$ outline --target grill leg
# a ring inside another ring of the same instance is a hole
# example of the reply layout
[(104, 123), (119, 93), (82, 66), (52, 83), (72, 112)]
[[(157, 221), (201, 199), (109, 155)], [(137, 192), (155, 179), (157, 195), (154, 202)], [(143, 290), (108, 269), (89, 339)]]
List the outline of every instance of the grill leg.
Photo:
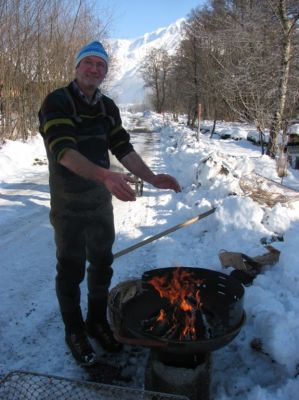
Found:
[(209, 400), (210, 374), (211, 357), (209, 353), (203, 356), (203, 362), (193, 367), (178, 367), (164, 364), (160, 359), (159, 355), (151, 350), (145, 371), (145, 390), (154, 391), (171, 394), (182, 395), (186, 396), (191, 400)]

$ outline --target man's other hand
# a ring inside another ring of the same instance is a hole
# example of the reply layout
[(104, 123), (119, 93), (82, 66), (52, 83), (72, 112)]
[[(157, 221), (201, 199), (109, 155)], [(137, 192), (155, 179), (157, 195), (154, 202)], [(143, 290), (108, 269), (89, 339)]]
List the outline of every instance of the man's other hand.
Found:
[(151, 183), (153, 186), (162, 189), (170, 189), (176, 192), (176, 193), (181, 192), (181, 188), (179, 184), (175, 178), (170, 175), (166, 174), (157, 174), (152, 178)]

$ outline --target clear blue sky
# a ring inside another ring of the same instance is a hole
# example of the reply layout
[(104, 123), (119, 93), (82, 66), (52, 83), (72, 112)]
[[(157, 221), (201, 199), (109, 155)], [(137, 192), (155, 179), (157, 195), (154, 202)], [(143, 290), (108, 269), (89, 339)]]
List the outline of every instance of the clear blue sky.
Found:
[(159, 28), (168, 26), (180, 18), (186, 17), (190, 11), (198, 6), (202, 6), (205, 2), (205, 0), (96, 0), (98, 11), (108, 9), (112, 17), (112, 22), (110, 26), (110, 36), (113, 38), (125, 38), (132, 39), (144, 35), (145, 33), (154, 31)]

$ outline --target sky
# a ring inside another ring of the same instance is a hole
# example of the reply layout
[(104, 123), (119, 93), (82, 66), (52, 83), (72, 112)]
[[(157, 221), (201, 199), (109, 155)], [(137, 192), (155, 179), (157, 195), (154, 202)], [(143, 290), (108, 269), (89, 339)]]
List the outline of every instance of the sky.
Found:
[[(253, 126), (234, 123), (217, 123), (215, 135), (211, 139), (209, 132), (198, 134), (185, 126), (185, 118), (176, 123), (168, 116), (147, 112), (143, 114), (123, 112), (123, 125), (131, 131), (138, 127), (132, 137), (132, 143), (155, 173), (169, 173), (177, 178), (182, 187), (182, 193), (156, 189), (145, 183), (143, 195), (132, 202), (113, 201), (117, 236), (113, 251), (118, 252), (214, 208), (215, 212), (209, 216), (115, 259), (111, 288), (117, 288), (119, 284), (132, 279), (140, 279), (143, 273), (157, 268), (180, 267), (205, 268), (229, 276), (235, 268), (222, 269), (218, 254), (223, 250), (243, 253), (253, 258), (266, 253), (265, 244), (270, 244), (281, 253), (279, 259), (274, 265), (264, 267), (250, 286), (244, 286), (243, 307), (246, 314), (246, 320), (236, 338), (225, 346), (212, 353), (211, 381), (210, 392), (213, 400), (297, 400), (299, 389), (299, 287), (298, 274), (299, 200), (299, 171), (289, 168), (282, 187), (277, 176), (275, 161), (261, 154), (260, 148), (246, 138), (259, 136)], [(32, 381), (24, 386), (26, 378), (15, 379), (17, 372), (0, 385), (0, 399), (17, 399), (30, 400), (43, 390), (42, 399), (67, 398), (60, 393), (71, 387), (70, 381), (63, 387), (64, 378), (83, 381), (97, 379), (105, 383), (143, 390), (145, 366), (149, 351), (146, 347), (126, 345), (122, 353), (109, 356), (93, 342), (101, 365), (98, 371), (86, 370), (76, 364), (64, 342), (64, 332), (55, 295), (55, 250), (52, 227), (49, 222), (49, 196), (47, 163), (42, 139), (38, 134), (24, 142), (7, 140), (0, 150), (0, 349), (0, 377), (17, 370), (24, 370), (29, 378), (34, 373), (60, 377), (59, 385), (54, 391), (55, 379), (50, 380), (37, 390)], [(82, 314), (86, 315), (86, 282), (81, 285)], [(253, 350), (251, 343), (255, 338), (261, 343), (260, 351)], [(207, 129), (212, 127), (212, 122), (204, 121), (200, 127)], [(19, 394), (12, 398), (10, 381)], [(282, 200), (277, 201), (278, 194)]]
[(109, 9), (112, 16), (111, 32), (110, 33), (111, 37), (115, 39), (134, 39), (162, 27), (166, 27), (183, 17), (187, 17), (189, 12), (193, 9), (204, 4), (204, 0), (124, 0), (96, 0), (96, 4), (99, 6), (98, 13), (102, 9)]

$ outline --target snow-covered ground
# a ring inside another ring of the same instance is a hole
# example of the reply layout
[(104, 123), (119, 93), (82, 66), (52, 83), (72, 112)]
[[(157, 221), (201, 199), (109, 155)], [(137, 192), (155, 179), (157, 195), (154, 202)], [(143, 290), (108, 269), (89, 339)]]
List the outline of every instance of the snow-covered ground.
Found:
[[(264, 243), (270, 243), (281, 252), (279, 262), (266, 268), (254, 281), (253, 285), (245, 288), (244, 305), (247, 317), (239, 335), (227, 346), (213, 353), (211, 392), (213, 400), (297, 400), (299, 390), (299, 291), (298, 272), (299, 202), (278, 203), (272, 207), (259, 203), (243, 193), (239, 184), (241, 178), (254, 172), (278, 182), (275, 162), (266, 156), (261, 156), (260, 148), (246, 140), (246, 131), (253, 131), (252, 127), (227, 123), (219, 125), (222, 130), (242, 133), (240, 140), (223, 140), (216, 134), (212, 140), (208, 135), (201, 134), (198, 141), (197, 134), (184, 126), (152, 113), (138, 116), (152, 133), (144, 157), (154, 171), (170, 173), (176, 177), (182, 186), (182, 192), (177, 194), (156, 189), (145, 183), (143, 196), (131, 203), (114, 202), (117, 237), (114, 248), (116, 252), (191, 218), (215, 206), (215, 213), (198, 222), (144, 246), (115, 260), (112, 287), (125, 280), (138, 277), (145, 271), (155, 268), (180, 266), (199, 267), (230, 273), (232, 268), (222, 270), (218, 254), (223, 249), (244, 253), (253, 257), (265, 253)], [(0, 376), (18, 369), (77, 379), (87, 379), (87, 374), (73, 360), (64, 342), (64, 336), (54, 290), (55, 265), (55, 252), (52, 229), (48, 220), (49, 204), (48, 177), (45, 153), (41, 138), (37, 136), (25, 143), (8, 141), (0, 150), (0, 224), (1, 228), (0, 331)], [(144, 349), (134, 354), (127, 349), (124, 355), (113, 356), (131, 379), (126, 385), (139, 387), (143, 385), (142, 367), (147, 353)], [(290, 169), (282, 183), (299, 191), (299, 171)], [(255, 337), (262, 340), (264, 353), (254, 351), (249, 344)], [(126, 112), (123, 116), (124, 126), (133, 130), (136, 119)], [(137, 133), (131, 136), (142, 152), (141, 134)], [(82, 304), (86, 307), (86, 287), (82, 284)], [(104, 362), (108, 358), (99, 350), (99, 356)]]

